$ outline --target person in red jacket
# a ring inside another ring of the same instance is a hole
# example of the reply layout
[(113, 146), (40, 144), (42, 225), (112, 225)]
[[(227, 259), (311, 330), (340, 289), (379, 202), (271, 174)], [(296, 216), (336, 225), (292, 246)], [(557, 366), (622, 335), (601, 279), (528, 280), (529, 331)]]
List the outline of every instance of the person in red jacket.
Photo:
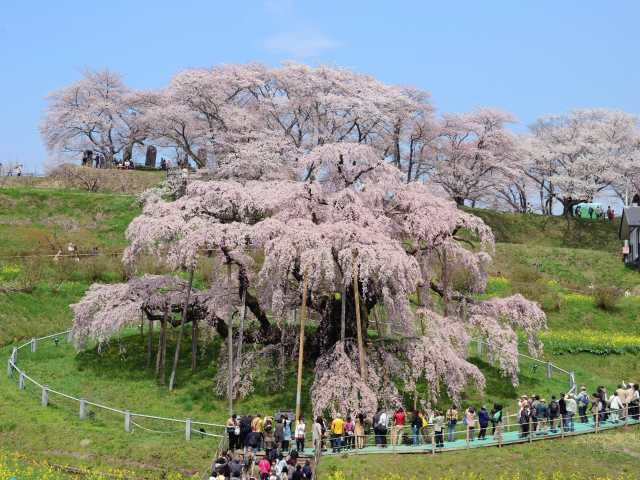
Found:
[(393, 445), (397, 445), (401, 444), (402, 440), (402, 432), (404, 428), (406, 420), (406, 414), (403, 408), (401, 406), (395, 413), (393, 417), (393, 427), (391, 435), (391, 442)]

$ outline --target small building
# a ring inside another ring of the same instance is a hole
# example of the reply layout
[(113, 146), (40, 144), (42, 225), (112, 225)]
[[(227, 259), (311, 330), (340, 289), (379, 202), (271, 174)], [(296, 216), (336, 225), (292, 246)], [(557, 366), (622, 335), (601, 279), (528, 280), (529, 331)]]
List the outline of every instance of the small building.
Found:
[(619, 229), (619, 238), (624, 242), (623, 249), (623, 259), (626, 265), (636, 266), (640, 266), (640, 206), (630, 206), (624, 208)]

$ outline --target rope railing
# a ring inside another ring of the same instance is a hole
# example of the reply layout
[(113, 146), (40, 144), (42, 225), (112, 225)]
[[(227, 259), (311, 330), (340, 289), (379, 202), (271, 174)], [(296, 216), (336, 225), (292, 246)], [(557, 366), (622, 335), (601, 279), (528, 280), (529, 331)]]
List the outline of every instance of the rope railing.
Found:
[[(192, 435), (216, 438), (223, 444), (227, 438), (226, 426), (221, 424), (189, 419), (181, 419), (135, 412), (106, 405), (64, 393), (34, 379), (18, 366), (18, 358), (21, 351), (28, 348), (31, 353), (36, 352), (38, 344), (43, 341), (66, 337), (69, 342), (71, 330), (61, 332), (37, 338), (35, 337), (13, 349), (7, 363), (7, 373), (10, 378), (17, 373), (19, 389), (25, 390), (28, 382), (41, 390), (42, 406), (49, 406), (51, 396), (57, 396), (77, 403), (80, 419), (87, 418), (87, 406), (107, 411), (123, 417), (125, 431), (131, 433), (136, 429), (155, 434), (172, 434), (183, 433), (187, 441), (191, 440)], [(443, 441), (441, 446), (436, 445), (436, 434), (432, 424), (427, 428), (428, 434), (421, 433), (422, 449), (427, 448), (437, 451), (507, 443), (518, 443), (574, 434), (596, 432), (605, 429), (620, 426), (619, 422), (598, 421), (599, 415), (585, 424), (575, 421), (574, 425), (579, 425), (577, 431), (564, 428), (562, 416), (552, 422), (560, 425), (558, 429), (544, 425), (544, 433), (537, 430), (524, 438), (513, 438), (514, 430), (521, 430), (523, 425), (518, 422), (519, 414), (509, 414), (505, 411), (500, 428), (504, 439), (487, 439), (475, 440), (480, 432), (480, 427), (472, 429), (457, 427), (450, 435), (445, 424), (442, 431)], [(383, 438), (386, 445), (393, 451), (400, 449), (415, 449), (415, 447), (402, 444), (402, 438), (406, 438), (409, 426), (396, 433), (384, 435), (368, 434), (362, 441), (364, 448), (356, 448), (355, 437), (351, 453), (368, 453)], [(518, 353), (522, 357), (547, 367), (547, 377), (551, 378), (553, 369), (569, 376), (571, 391), (576, 389), (575, 374), (547, 361)], [(185, 425), (183, 429), (171, 430), (150, 427), (141, 423), (145, 421)], [(476, 343), (479, 357), (483, 354), (483, 346), (490, 346), (488, 341), (481, 339), (473, 339)], [(625, 413), (624, 424), (638, 423), (638, 415), (630, 419), (630, 415)], [(305, 445), (312, 445), (311, 435), (308, 431), (305, 437)], [(214, 428), (215, 432), (208, 432), (195, 426)], [(604, 418), (616, 412), (601, 412)], [(536, 427), (541, 426), (540, 422), (534, 422)], [(515, 418), (513, 423), (508, 422)]]
[[(44, 407), (48, 406), (52, 396), (57, 396), (71, 401), (78, 404), (79, 415), (82, 420), (87, 417), (87, 407), (89, 406), (123, 416), (125, 431), (131, 433), (137, 428), (150, 433), (165, 434), (183, 433), (186, 440), (190, 440), (192, 432), (208, 437), (223, 438), (227, 435), (196, 430), (192, 430), (192, 426), (197, 425), (225, 429), (224, 425), (208, 422), (186, 419), (181, 419), (135, 412), (113, 407), (64, 393), (34, 379), (18, 366), (18, 356), (21, 351), (28, 348), (31, 353), (36, 352), (39, 342), (66, 337), (69, 342), (71, 330), (67, 330), (42, 337), (35, 337), (13, 349), (7, 363), (7, 374), (10, 379), (14, 374), (18, 374), (18, 386), (20, 390), (25, 390), (28, 382), (41, 390), (41, 400)], [(184, 425), (183, 429), (169, 431), (151, 428), (142, 425), (140, 420), (147, 420)]]

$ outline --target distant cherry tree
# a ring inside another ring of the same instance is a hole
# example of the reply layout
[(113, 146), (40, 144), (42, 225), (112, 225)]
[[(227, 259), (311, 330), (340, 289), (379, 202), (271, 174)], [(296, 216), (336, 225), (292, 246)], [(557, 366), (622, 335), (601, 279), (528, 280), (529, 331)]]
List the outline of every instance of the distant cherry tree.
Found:
[(130, 89), (124, 84), (120, 75), (109, 70), (99, 71), (89, 70), (83, 73), (83, 78), (49, 95), (47, 108), (40, 127), (41, 133), (47, 148), (52, 155), (76, 154), (88, 149), (103, 155), (108, 165), (112, 165), (117, 155), (121, 154), (130, 158), (134, 147), (143, 143), (147, 135), (139, 122), (142, 104), (138, 93)]

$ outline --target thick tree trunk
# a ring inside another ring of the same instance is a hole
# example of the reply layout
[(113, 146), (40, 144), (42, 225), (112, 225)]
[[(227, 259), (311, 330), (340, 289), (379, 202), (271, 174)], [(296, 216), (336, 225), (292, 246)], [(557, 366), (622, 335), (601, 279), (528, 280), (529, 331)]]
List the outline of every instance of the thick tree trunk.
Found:
[(464, 200), (466, 200), (462, 197), (457, 196), (453, 198), (455, 202), (458, 207), (464, 207)]
[[(234, 370), (233, 363), (234, 365), (233, 356), (233, 334), (232, 315), (230, 315), (228, 321), (227, 341), (228, 353), (228, 391), (227, 391), (229, 406), (229, 415), (233, 415), (233, 386)], [(231, 278), (231, 264), (227, 262), (227, 284), (230, 290)]]
[(172, 371), (169, 382), (169, 391), (172, 391), (175, 385), (177, 371), (179, 360), (181, 343), (187, 314), (191, 290), (193, 281), (194, 269), (191, 268), (189, 275), (187, 290), (185, 296), (185, 301), (182, 313), (181, 323), (180, 324), (176, 346)]
[(167, 327), (169, 312), (169, 308), (168, 305), (165, 309), (164, 314), (161, 320), (161, 327), (159, 345), (156, 360), (156, 375), (159, 379), (160, 385), (165, 385), (166, 381), (166, 357), (167, 335)]
[(344, 342), (346, 333), (346, 295), (347, 289), (343, 283), (341, 291), (341, 308), (340, 331), (340, 340)]
[(241, 375), (242, 355), (243, 348), (244, 326), (246, 314), (246, 289), (242, 295), (242, 302), (240, 318), (240, 322), (238, 334), (238, 345), (236, 358), (237, 375)]
[(296, 404), (295, 417), (296, 421), (300, 421), (301, 403), (302, 379), (304, 356), (305, 326), (305, 322), (307, 314), (308, 285), (306, 277), (303, 284), (303, 289), (302, 304), (300, 316), (300, 328), (299, 339), (298, 360), (297, 382), (296, 397)]
[(150, 319), (148, 319), (148, 330), (147, 335), (148, 339), (147, 350), (147, 362), (146, 366), (148, 370), (152, 365), (153, 355), (153, 321)]

